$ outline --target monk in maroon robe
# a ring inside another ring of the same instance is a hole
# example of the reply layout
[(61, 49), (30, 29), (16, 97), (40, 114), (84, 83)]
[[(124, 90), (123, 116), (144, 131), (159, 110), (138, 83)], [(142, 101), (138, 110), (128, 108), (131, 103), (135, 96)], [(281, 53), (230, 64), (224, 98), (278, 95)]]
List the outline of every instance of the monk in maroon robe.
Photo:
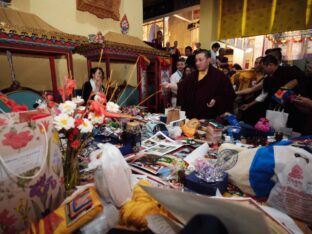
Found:
[(188, 118), (208, 119), (213, 119), (226, 112), (232, 112), (234, 100), (236, 96), (230, 81), (222, 72), (210, 65), (210, 52), (206, 50), (199, 50), (196, 55), (196, 66), (198, 70), (193, 72), (191, 75), (177, 84), (169, 83), (164, 83), (163, 86), (166, 89), (177, 90), (177, 105), (180, 105), (182, 110), (185, 111)]

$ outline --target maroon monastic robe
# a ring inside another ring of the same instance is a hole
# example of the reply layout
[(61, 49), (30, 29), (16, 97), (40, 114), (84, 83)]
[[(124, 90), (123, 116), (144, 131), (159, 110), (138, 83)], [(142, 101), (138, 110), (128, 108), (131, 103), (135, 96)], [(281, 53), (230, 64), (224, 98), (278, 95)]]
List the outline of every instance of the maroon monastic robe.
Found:
[[(182, 110), (186, 111), (186, 115), (188, 118), (209, 119), (214, 119), (219, 115), (225, 112), (231, 112), (233, 108), (233, 103), (236, 96), (231, 83), (225, 76), (222, 72), (210, 65), (206, 76), (202, 80), (198, 81), (198, 71), (194, 71), (191, 75), (182, 81), (178, 83), (177, 104), (180, 105)], [(206, 105), (212, 100), (210, 99), (215, 99), (216, 103), (214, 107), (210, 108)]]

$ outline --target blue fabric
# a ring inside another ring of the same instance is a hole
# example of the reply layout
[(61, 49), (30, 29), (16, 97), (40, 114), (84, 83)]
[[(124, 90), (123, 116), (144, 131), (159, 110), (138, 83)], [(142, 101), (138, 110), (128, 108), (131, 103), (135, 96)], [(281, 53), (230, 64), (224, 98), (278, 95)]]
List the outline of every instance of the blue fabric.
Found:
[(26, 105), (28, 108), (28, 110), (32, 110), (36, 109), (32, 106), (36, 103), (37, 100), (45, 100), (40, 95), (31, 91), (25, 90), (20, 90), (18, 91), (12, 92), (7, 94), (8, 98), (13, 100), (18, 104), (22, 105)]
[(274, 185), (274, 183), (271, 179), (274, 174), (275, 163), (274, 154), (274, 146), (277, 145), (288, 145), (292, 143), (291, 141), (281, 141), (274, 145), (271, 145), (259, 148), (256, 153), (250, 167), (249, 174), (249, 178), (250, 184), (257, 197), (267, 197), (271, 190)]

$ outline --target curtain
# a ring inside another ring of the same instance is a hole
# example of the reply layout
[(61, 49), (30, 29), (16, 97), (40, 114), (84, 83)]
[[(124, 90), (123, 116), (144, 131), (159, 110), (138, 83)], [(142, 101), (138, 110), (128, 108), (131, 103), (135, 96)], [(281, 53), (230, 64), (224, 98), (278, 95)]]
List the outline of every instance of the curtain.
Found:
[(241, 37), (260, 35), (282, 32), (307, 29), (312, 28), (311, 0), (240, 0), (236, 1), (230, 0), (220, 0), (220, 7), (219, 39), (227, 39)]
[(246, 16), (246, 22), (245, 27), (241, 36), (257, 35), (261, 35), (266, 34), (270, 31), (272, 14), (272, 0), (249, 0), (247, 1)]
[(272, 26), (271, 33), (282, 32), (298, 30), (302, 30), (306, 29), (306, 16), (307, 0), (287, 0), (289, 1), (281, 0), (277, 0), (275, 11), (274, 22)]
[(219, 34), (220, 32), (219, 38), (231, 38), (240, 37), (242, 34), (242, 22), (243, 10), (242, 12), (244, 0), (222, 0), (220, 1), (221, 5), (221, 13), (222, 15), (220, 21), (220, 27)]

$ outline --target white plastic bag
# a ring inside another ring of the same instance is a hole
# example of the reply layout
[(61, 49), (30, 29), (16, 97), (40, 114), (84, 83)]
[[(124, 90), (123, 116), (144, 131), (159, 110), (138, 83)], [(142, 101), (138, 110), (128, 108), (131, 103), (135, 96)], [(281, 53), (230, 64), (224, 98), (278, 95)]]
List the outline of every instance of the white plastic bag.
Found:
[(117, 207), (121, 207), (127, 200), (131, 199), (132, 194), (131, 187), (131, 170), (118, 148), (111, 144), (107, 143), (105, 144), (99, 144), (100, 149), (95, 151), (91, 153), (90, 158), (89, 169), (96, 169), (95, 174), (95, 184), (98, 191), (101, 196), (105, 202), (113, 202)]
[(266, 113), (266, 117), (269, 121), (270, 125), (277, 131), (279, 131), (284, 128), (286, 128), (287, 123), (289, 114), (284, 112), (284, 110), (267, 110)]
[(272, 206), (291, 216), (307, 222), (312, 222), (312, 154), (305, 150), (300, 148), (291, 146), (287, 147), (279, 146), (274, 146), (274, 155), (282, 155), (282, 157), (275, 157), (275, 173), (277, 176), (277, 181), (270, 193), (268, 203)]

